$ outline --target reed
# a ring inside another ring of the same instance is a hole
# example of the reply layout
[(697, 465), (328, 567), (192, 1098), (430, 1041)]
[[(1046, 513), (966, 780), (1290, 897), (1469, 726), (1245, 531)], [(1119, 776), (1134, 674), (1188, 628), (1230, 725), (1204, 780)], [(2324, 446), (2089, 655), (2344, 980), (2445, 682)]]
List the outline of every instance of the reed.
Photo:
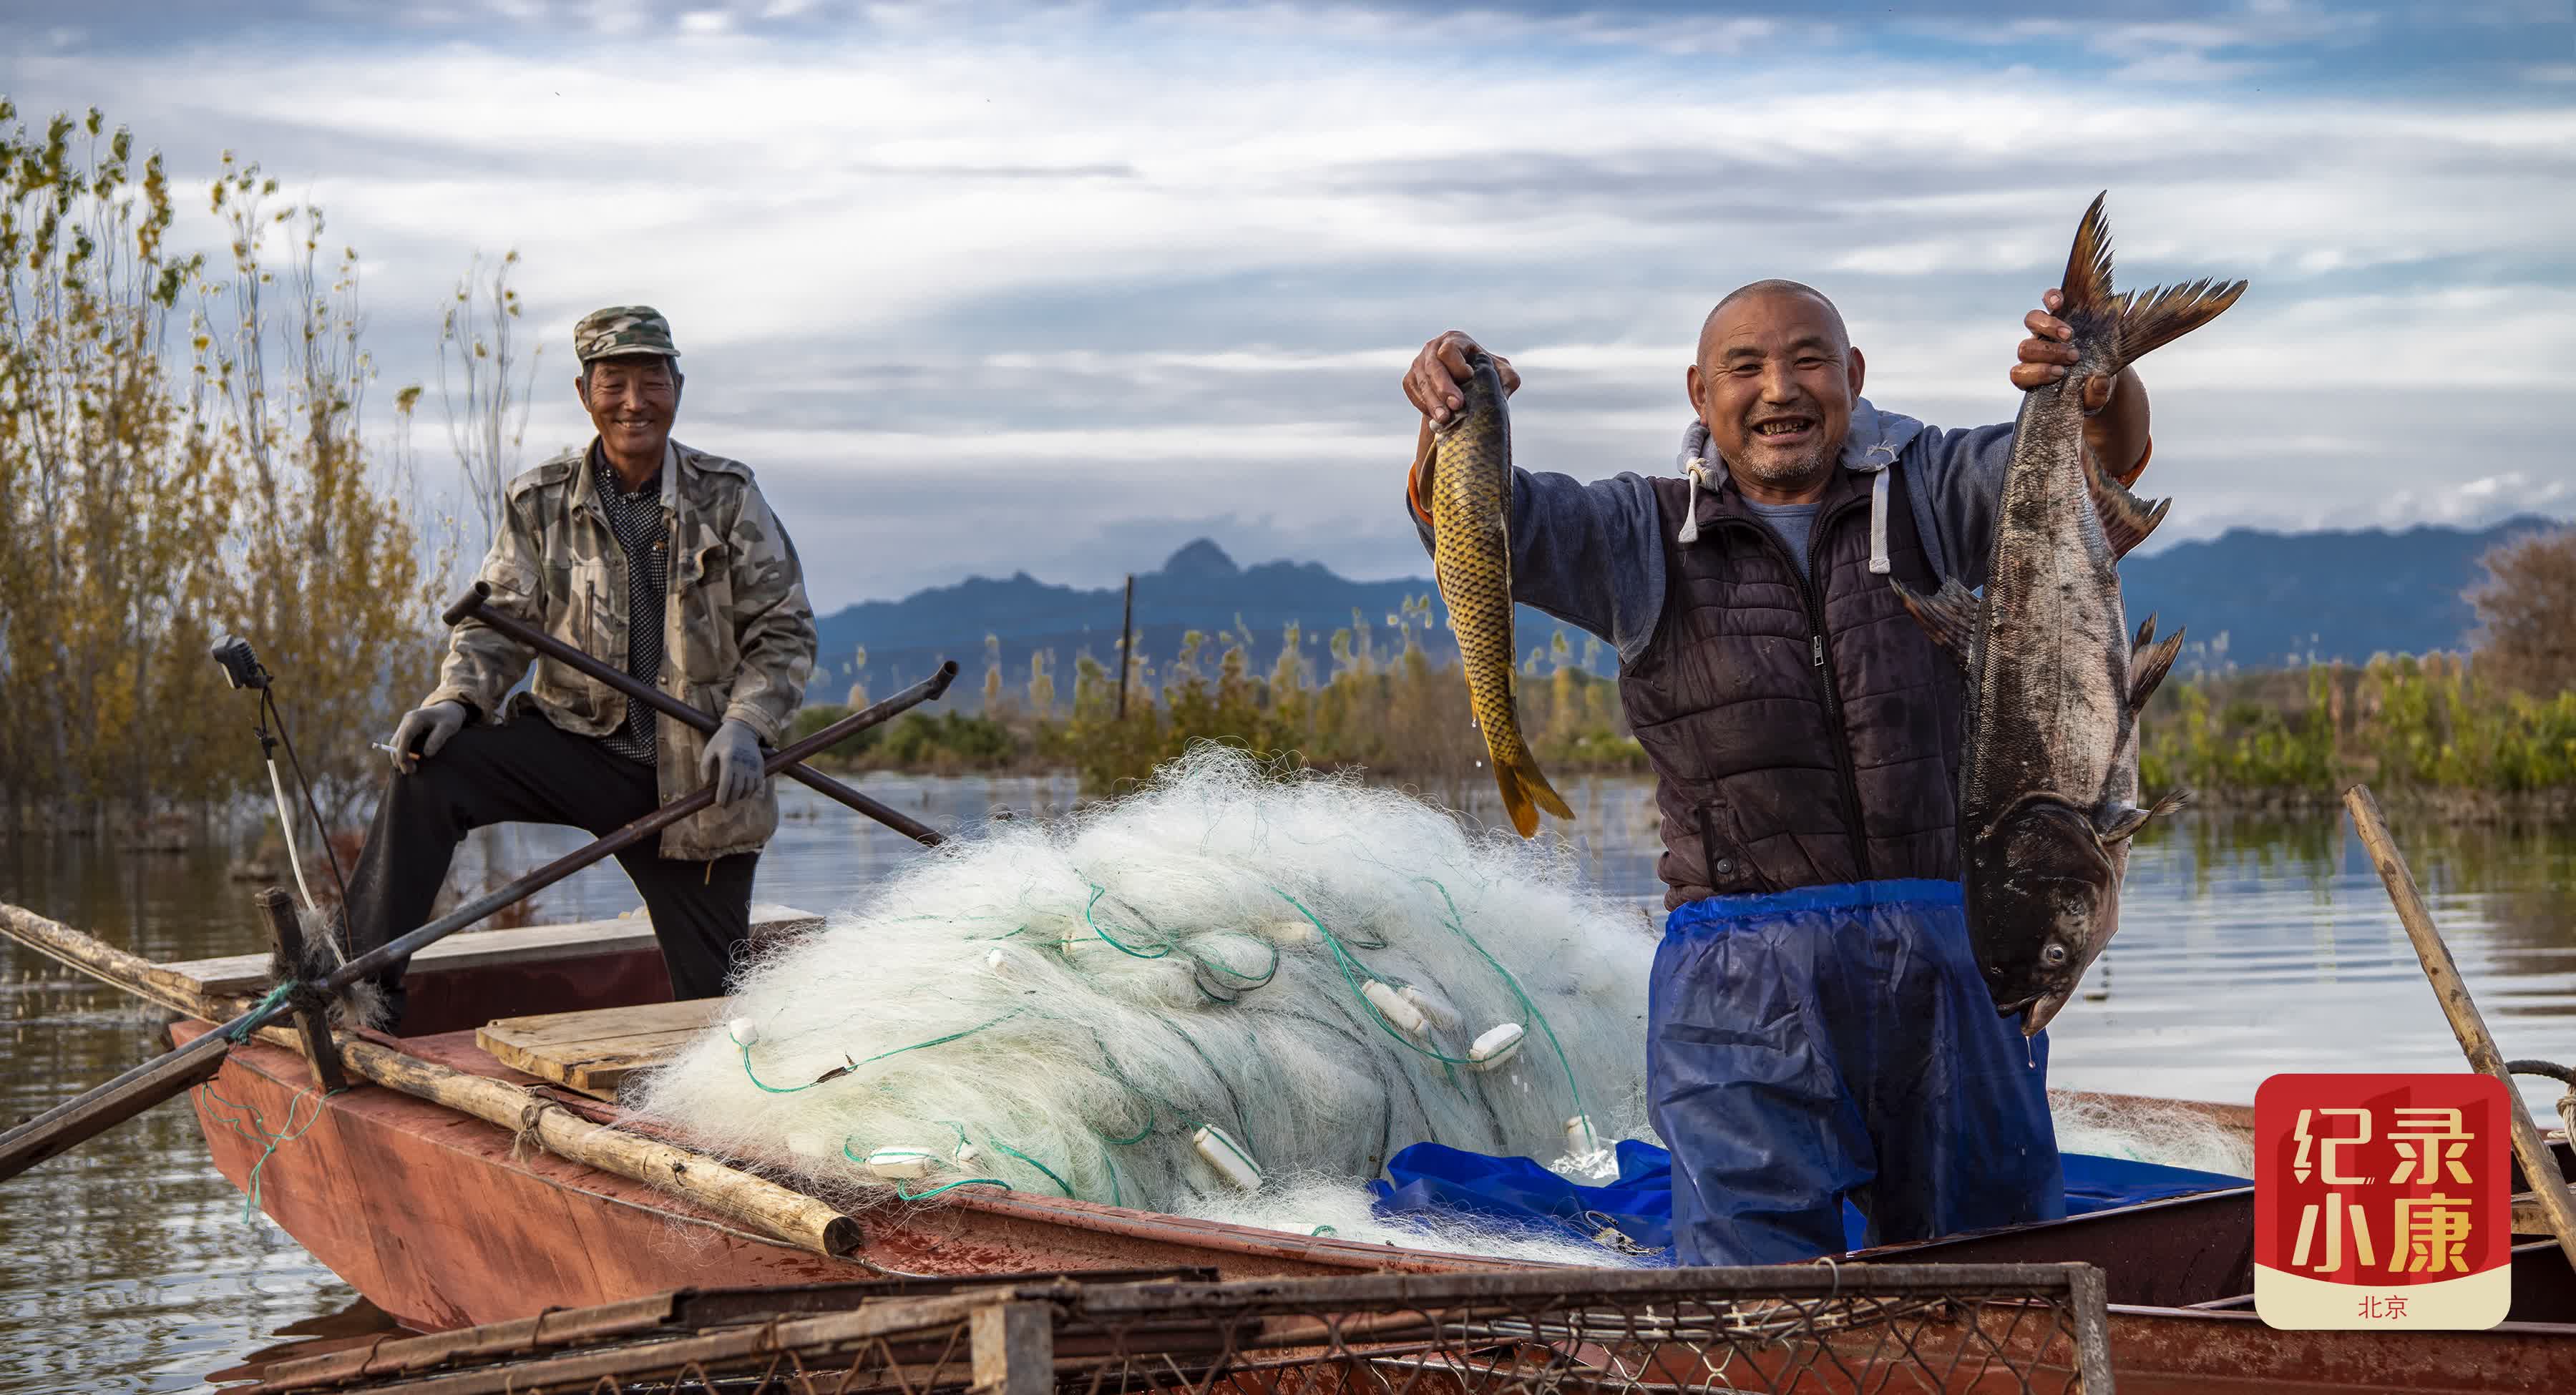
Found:
[[(1133, 786), (1198, 741), (1212, 741), (1270, 760), (1326, 769), (1361, 768), (1393, 778), (1459, 787), (1477, 778), (1486, 749), (1469, 716), (1465, 680), (1451, 656), (1436, 658), (1424, 642), (1436, 621), (1427, 595), (1395, 615), (1395, 644), (1387, 647), (1361, 616), (1329, 637), (1329, 672), (1315, 672), (1298, 626), (1288, 626), (1267, 670), (1255, 668), (1256, 639), (1249, 631), (1188, 633), (1168, 662), (1142, 652), (1131, 656), (1127, 712), (1120, 718), (1114, 669), (1086, 653), (1076, 657), (1068, 706), (1060, 707), (1051, 657), (1035, 656), (1024, 691), (1006, 684), (997, 652), (988, 659), (983, 712), (912, 717), (838, 757), (844, 768), (940, 772), (1063, 769), (1077, 773), (1087, 794), (1110, 794)], [(1579, 648), (1560, 630), (1523, 661), (1519, 708), (1523, 729), (1543, 767), (1552, 771), (1646, 771), (1644, 754), (1628, 730), (1613, 681), (1594, 671), (1603, 656), (1598, 640), (1584, 638)], [(819, 704), (799, 713), (798, 731), (831, 720), (841, 708)]]
[(2382, 791), (2431, 790), (2517, 795), (2539, 794), (2576, 788), (2576, 690), (2539, 697), (2492, 680), (2474, 658), (2439, 654), (2376, 658), (2363, 666), (2338, 663), (2192, 680), (2151, 705), (2142, 721), (2141, 774), (2149, 789), (2180, 783), (2214, 794), (2292, 792), (2329, 796), (2361, 780)]

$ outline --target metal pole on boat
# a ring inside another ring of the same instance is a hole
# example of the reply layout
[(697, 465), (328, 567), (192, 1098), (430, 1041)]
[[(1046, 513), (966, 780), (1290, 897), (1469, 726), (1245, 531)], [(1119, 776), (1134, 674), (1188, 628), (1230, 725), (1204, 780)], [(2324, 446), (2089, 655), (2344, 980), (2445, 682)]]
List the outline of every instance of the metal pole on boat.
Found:
[[(720, 727), (719, 719), (654, 688), (535, 627), (489, 608), (489, 584), (477, 580), (441, 616), (450, 627), (467, 618), (473, 619), (544, 655), (555, 659), (680, 722), (710, 735)], [(925, 845), (938, 846), (944, 839), (935, 830), (831, 777), (797, 761), (780, 772)]]
[[(291, 998), (275, 997), (184, 1046), (146, 1063), (0, 1135), (0, 1180), (6, 1180), (213, 1076), (235, 1039), (295, 1010)], [(574, 873), (634, 845), (713, 803), (715, 790), (708, 785), (441, 917), (343, 964), (321, 983), (322, 991), (332, 995), (415, 954), (426, 946)], [(931, 678), (765, 757), (764, 774), (771, 774), (944, 693), (959, 669), (949, 660)]]
[(2389, 832), (2376, 801), (2365, 786), (2357, 784), (2346, 791), (2345, 802), (2362, 841), (2382, 879), (2439, 1002), (2472, 1068), (2501, 1080), (2507, 1092), (2511, 1143), (2516, 1157), (2572, 1268), (2576, 1268), (2576, 1198), (2543, 1140), (2497, 1046), (2431, 918), (2429, 908)]
[(1120, 661), (1116, 719), (1123, 723), (1126, 717), (1132, 641), (1133, 576), (1128, 573), (1125, 583), (1125, 598), (1122, 610), (1122, 626), (1119, 648)]

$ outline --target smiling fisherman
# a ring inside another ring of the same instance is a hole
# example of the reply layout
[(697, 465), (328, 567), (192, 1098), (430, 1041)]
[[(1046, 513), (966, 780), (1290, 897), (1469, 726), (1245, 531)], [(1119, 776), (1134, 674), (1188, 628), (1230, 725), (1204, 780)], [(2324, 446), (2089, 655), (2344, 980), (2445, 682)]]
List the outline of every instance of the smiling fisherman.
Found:
[[(1842, 1200), (1858, 1207), (1871, 1245), (2062, 1216), (2064, 1190), (2045, 1092), (2046, 1044), (1997, 1014), (1978, 976), (1964, 925), (1955, 827), (1963, 681), (1887, 584), (1982, 586), (2013, 433), (2011, 424), (1945, 431), (1876, 408), (1860, 396), (1865, 364), (1833, 303), (1807, 285), (1771, 279), (1734, 290), (1709, 313), (1685, 379), (1693, 414), (1674, 474), (1594, 480), (1515, 470), (1510, 538), (1513, 597), (1615, 646), (1623, 708), (1657, 776), (1668, 919), (1650, 990), (1648, 1082), (1654, 1126), (1673, 1152), (1675, 1236), (1684, 1264), (1787, 1263), (1846, 1250)], [(2148, 399), (2132, 371), (2088, 393), (2087, 447), (2127, 483), (2149, 455)], [(1435, 427), (1461, 406), (1473, 341), (1454, 330), (1427, 343), (1404, 378), (1405, 394)], [(2060, 379), (2076, 356), (2053, 289), (2029, 316), (2010, 380), (2025, 391)], [(1407, 497), (1427, 550), (1432, 542), (1426, 457)], [(1507, 391), (1519, 377), (1497, 357)]]
[[(496, 537), (478, 575), (491, 589), (488, 605), (722, 720), (711, 737), (632, 702), (613, 688), (551, 659), (538, 659), (531, 687), (504, 701), (529, 666), (531, 651), (474, 618), (455, 626), (437, 687), (396, 729), (394, 771), (351, 883), (348, 924), (361, 953), (423, 924), (465, 832), (500, 821), (568, 824), (602, 836), (710, 783), (717, 803), (617, 856), (645, 903), (677, 1000), (721, 995), (732, 953), (747, 940), (754, 865), (779, 816), (759, 747), (780, 744), (812, 669), (818, 639), (795, 550), (744, 464), (680, 444), (670, 436), (684, 385), (667, 321), (649, 306), (597, 310), (575, 326), (576, 394), (596, 427), (594, 439), (511, 480)], [(401, 1020), (400, 969), (381, 982), (396, 1023)]]

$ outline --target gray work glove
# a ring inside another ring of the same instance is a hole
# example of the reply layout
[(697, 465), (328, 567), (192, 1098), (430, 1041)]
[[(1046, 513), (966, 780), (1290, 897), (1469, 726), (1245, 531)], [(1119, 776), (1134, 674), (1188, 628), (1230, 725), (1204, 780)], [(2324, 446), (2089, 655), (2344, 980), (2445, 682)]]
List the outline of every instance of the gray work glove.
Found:
[(396, 773), (408, 773), (419, 760), (434, 756), (466, 723), (469, 711), (463, 703), (446, 699), (409, 712), (402, 718), (391, 743), (394, 753), (391, 757)]
[(760, 788), (764, 779), (763, 758), (756, 733), (745, 722), (729, 718), (709, 739), (700, 763), (700, 776), (716, 787), (716, 804), (721, 807), (750, 796)]

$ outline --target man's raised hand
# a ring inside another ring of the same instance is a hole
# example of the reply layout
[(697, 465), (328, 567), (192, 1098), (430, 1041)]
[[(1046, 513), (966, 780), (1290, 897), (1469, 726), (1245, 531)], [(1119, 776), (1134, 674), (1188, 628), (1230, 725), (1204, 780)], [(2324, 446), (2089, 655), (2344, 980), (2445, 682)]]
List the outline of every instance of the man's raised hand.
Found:
[[(1466, 359), (1481, 347), (1463, 332), (1451, 330), (1429, 340), (1406, 371), (1403, 387), (1408, 400), (1434, 425), (1445, 423), (1452, 412), (1463, 407), (1465, 386), (1473, 376)], [(1521, 380), (1505, 358), (1486, 351), (1493, 360), (1507, 395), (1516, 391)]]
[[(2062, 380), (2080, 355), (2072, 342), (2072, 328), (2052, 313), (2064, 306), (2061, 288), (2049, 288), (2042, 295), (2042, 308), (2028, 312), (2023, 322), (2030, 335), (2020, 342), (2009, 376), (2014, 386), (2026, 391)], [(2084, 408), (2089, 413), (2100, 413), (2110, 400), (2121, 375), (2096, 377), (2086, 384)]]

